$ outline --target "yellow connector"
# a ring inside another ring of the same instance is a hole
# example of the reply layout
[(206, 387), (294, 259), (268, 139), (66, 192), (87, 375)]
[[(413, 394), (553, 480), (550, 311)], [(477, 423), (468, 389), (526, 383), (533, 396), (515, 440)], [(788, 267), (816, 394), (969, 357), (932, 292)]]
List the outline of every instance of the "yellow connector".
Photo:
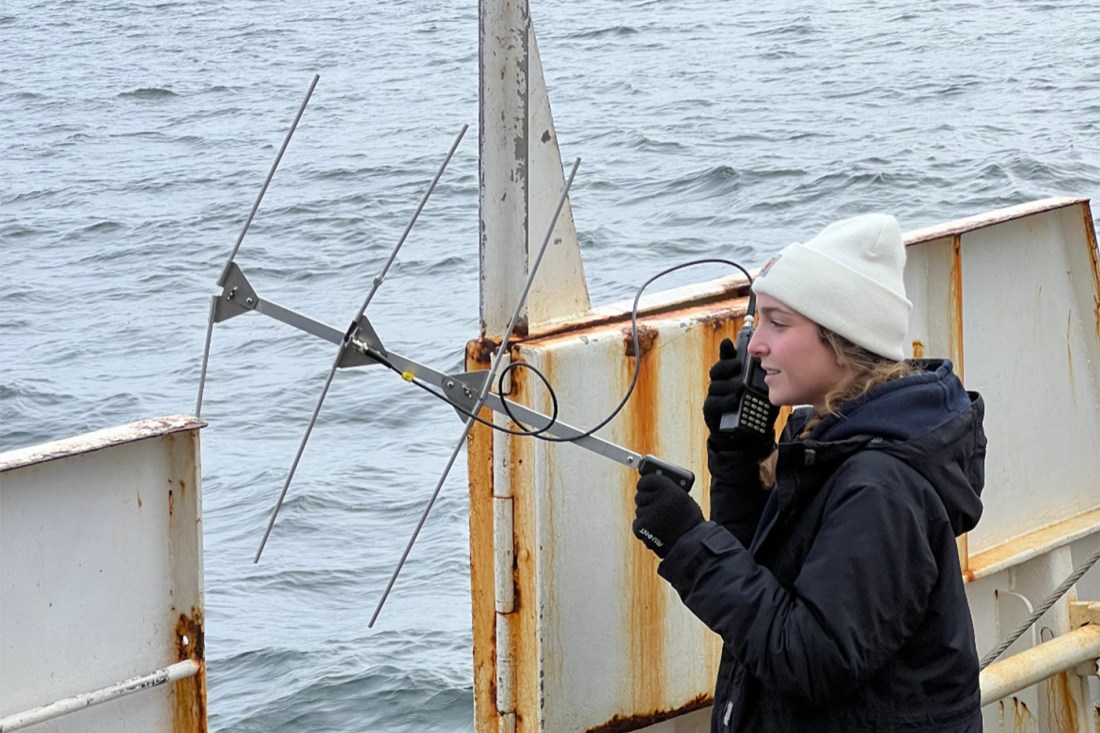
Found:
[(406, 371), (401, 375), (404, 380), (408, 382), (412, 382), (415, 378), (415, 376), (412, 372)]

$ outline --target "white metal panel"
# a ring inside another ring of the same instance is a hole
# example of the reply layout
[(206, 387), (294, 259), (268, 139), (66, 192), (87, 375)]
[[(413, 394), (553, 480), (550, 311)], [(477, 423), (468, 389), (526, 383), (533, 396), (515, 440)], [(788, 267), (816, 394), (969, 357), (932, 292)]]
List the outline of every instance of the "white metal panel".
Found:
[[(910, 247), (907, 286), (915, 305), (911, 335), (925, 341), (924, 355), (951, 356), (959, 365), (967, 387), (983, 393), (987, 408), (986, 430), (989, 440), (985, 510), (981, 522), (969, 538), (971, 552), (977, 552), (1043, 526), (1100, 506), (1100, 396), (1097, 371), (1100, 366), (1100, 339), (1097, 332), (1096, 273), (1089, 252), (1087, 206), (1077, 204), (1010, 220)], [(957, 238), (959, 255), (954, 258), (952, 242)]]
[[(198, 429), (201, 423), (193, 418), (179, 417), (140, 422), (38, 447), (0, 454), (0, 718), (112, 685), (188, 658), (202, 662), (202, 581)], [(197, 677), (151, 689), (27, 729), (59, 731), (205, 731), (204, 672)]]
[[(526, 1), (485, 0), (479, 3), (480, 63), (479, 176), (481, 303), (482, 335), (501, 338), (506, 328), (524, 284), (527, 265), (527, 196), (528, 174), (527, 151), (527, 79), (528, 5)], [(506, 277), (518, 273), (519, 277)]]
[[(549, 226), (565, 183), (562, 160), (542, 68), (533, 21), (529, 26), (529, 95), (528, 156), (532, 175), (528, 185), (529, 220), (528, 249), (537, 251)], [(552, 238), (530, 292), (527, 309), (529, 331), (534, 333), (553, 321), (584, 316), (590, 309), (590, 300), (570, 202), (567, 198), (555, 224)], [(584, 164), (578, 172), (579, 185), (584, 185)]]
[[(480, 7), (480, 208), (481, 317), (483, 337), (499, 339), (504, 333), (527, 279), (533, 253), (541, 246), (564, 186), (561, 157), (527, 1), (482, 0)], [(589, 308), (589, 298), (570, 205), (566, 200), (523, 311), (526, 332), (551, 321), (585, 314)]]

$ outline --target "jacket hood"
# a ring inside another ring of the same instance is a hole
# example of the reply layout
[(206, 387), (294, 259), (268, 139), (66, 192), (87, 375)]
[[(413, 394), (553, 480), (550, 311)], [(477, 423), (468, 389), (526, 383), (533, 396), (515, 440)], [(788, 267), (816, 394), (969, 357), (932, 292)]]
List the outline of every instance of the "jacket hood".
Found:
[(986, 440), (983, 427), (984, 403), (978, 393), (968, 393), (953, 371), (951, 362), (946, 360), (915, 360), (911, 362), (918, 372), (876, 387), (861, 397), (840, 406), (839, 415), (828, 416), (816, 427), (806, 443), (816, 443), (818, 448), (836, 456), (862, 449), (883, 451), (905, 462), (928, 480), (941, 497), (956, 536), (974, 528), (982, 512), (980, 494), (984, 486), (984, 463)]

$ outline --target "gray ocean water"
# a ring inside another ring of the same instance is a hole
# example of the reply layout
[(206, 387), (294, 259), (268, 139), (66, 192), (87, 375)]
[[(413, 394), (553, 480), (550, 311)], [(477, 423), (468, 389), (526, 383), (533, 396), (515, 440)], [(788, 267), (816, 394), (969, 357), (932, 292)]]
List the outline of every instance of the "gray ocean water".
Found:
[[(478, 31), (476, 2), (428, 1), (283, 3), (225, 0), (99, 2), (0, 0), (0, 450), (148, 417), (193, 411), (210, 293), (314, 72), (322, 79), (236, 260), (263, 296), (343, 329), (358, 308), (460, 127), (472, 127), (369, 311), (386, 346), (443, 370), (455, 369), (478, 327), (477, 214)], [(728, 255), (758, 266), (771, 251), (849, 213), (885, 209), (911, 229), (1051, 195), (1100, 194), (1100, 3), (1024, 0), (770, 2), (764, 6), (696, 0), (531, 0), (563, 158), (583, 158), (571, 199), (594, 303), (622, 300), (655, 271), (690, 258)], [(250, 561), (333, 357), (332, 346), (256, 315), (216, 328), (203, 413), (204, 514), (210, 728), (214, 731), (450, 731), (471, 729), (472, 703), (465, 467), (461, 458), (374, 630), (366, 622), (461, 429), (452, 412), (376, 368), (339, 373), (261, 564)], [(674, 283), (726, 274), (695, 270)]]

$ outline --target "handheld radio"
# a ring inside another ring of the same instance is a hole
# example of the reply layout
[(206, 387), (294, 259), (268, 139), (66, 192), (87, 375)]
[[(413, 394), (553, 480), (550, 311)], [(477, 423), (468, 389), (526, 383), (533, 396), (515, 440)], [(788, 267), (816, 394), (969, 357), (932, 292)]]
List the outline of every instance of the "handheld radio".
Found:
[(749, 433), (755, 436), (772, 435), (780, 409), (769, 401), (767, 385), (764, 380), (766, 373), (761, 367), (760, 360), (749, 355), (748, 346), (754, 330), (755, 297), (750, 300), (743, 326), (736, 339), (735, 346), (737, 357), (744, 366), (742, 376), (743, 391), (737, 410), (723, 414), (719, 426), (720, 432), (731, 432), (740, 431)]

